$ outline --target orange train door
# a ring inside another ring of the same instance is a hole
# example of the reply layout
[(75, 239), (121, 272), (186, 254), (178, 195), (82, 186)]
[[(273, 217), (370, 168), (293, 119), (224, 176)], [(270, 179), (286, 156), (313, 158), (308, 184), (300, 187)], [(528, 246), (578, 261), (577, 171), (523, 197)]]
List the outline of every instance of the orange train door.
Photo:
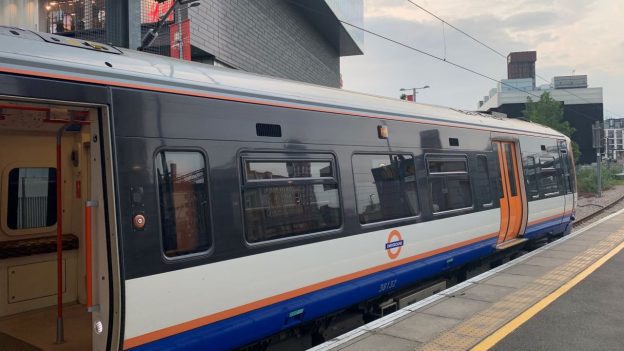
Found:
[(498, 151), (498, 155), (500, 167), (502, 188), (500, 201), (501, 219), (501, 226), (499, 231), (498, 242), (499, 246), (503, 243), (516, 239), (522, 226), (523, 214), (523, 207), (517, 158), (516, 148), (514, 142), (500, 141), (495, 141), (493, 147)]

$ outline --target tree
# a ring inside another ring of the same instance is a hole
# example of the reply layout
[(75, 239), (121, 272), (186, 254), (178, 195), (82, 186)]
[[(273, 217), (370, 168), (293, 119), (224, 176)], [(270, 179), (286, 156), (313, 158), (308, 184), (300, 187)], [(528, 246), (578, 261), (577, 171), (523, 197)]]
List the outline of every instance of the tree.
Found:
[[(549, 92), (544, 92), (540, 97), (539, 101), (535, 102), (529, 97), (527, 98), (526, 109), (522, 111), (523, 115), (530, 121), (536, 123), (552, 128), (571, 138), (572, 134), (576, 131), (569, 123), (563, 119), (563, 112), (564, 114), (562, 103), (552, 98)], [(577, 161), (581, 154), (578, 146), (576, 142), (572, 141), (572, 148), (575, 161)]]

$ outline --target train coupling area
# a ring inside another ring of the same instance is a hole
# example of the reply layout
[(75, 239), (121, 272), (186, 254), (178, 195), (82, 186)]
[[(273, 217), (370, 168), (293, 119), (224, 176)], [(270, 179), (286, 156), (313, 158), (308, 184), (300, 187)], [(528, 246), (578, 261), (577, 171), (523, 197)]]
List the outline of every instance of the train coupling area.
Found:
[(574, 231), (569, 235), (498, 267), (310, 349), (314, 351), (415, 350), (442, 350), (446, 351), (473, 350), (624, 350), (624, 301), (621, 297), (624, 289), (624, 247), (624, 210), (620, 210), (596, 222)]

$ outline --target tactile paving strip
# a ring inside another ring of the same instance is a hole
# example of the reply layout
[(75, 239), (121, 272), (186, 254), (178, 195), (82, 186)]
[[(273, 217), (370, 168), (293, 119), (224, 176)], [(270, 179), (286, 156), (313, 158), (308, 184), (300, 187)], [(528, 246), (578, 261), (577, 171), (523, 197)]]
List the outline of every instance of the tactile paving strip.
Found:
[(508, 295), (484, 310), (447, 331), (442, 333), (432, 340), (421, 346), (416, 350), (431, 351), (444, 351), (465, 350), (469, 349), (513, 319), (530, 307), (557, 289), (605, 255), (624, 240), (624, 229), (620, 229), (590, 248), (576, 256), (566, 263), (550, 271), (524, 287)]

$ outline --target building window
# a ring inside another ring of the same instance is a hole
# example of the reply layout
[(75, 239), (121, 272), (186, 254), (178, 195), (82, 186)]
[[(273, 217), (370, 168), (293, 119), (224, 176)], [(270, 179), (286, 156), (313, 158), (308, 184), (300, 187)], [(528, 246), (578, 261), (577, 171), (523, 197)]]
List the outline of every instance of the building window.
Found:
[(43, 228), (53, 226), (56, 222), (57, 218), (56, 195), (56, 168), (16, 168), (9, 171), (8, 182), (7, 225), (9, 229), (16, 230), (24, 229)]
[(162, 233), (162, 238), (164, 254), (168, 257), (174, 257), (207, 251), (211, 245), (210, 221), (208, 211), (209, 200), (208, 195), (206, 163), (202, 153), (194, 151), (163, 151), (158, 153), (155, 160), (159, 193)]
[(466, 158), (462, 156), (448, 156), (437, 155), (427, 157), (427, 162), (429, 174), (429, 179), (433, 211), (435, 213), (472, 208), (473, 204), (471, 185)]
[(419, 207), (414, 159), (412, 155), (402, 154), (356, 154), (352, 158), (358, 213), (361, 224), (418, 216), (419, 212)]
[(248, 243), (254, 243), (303, 235), (331, 230), (339, 228), (342, 222), (342, 210), (340, 206), (338, 184), (334, 159), (284, 159), (270, 160), (254, 159), (243, 157), (244, 175), (243, 195), (244, 201), (245, 235)]

